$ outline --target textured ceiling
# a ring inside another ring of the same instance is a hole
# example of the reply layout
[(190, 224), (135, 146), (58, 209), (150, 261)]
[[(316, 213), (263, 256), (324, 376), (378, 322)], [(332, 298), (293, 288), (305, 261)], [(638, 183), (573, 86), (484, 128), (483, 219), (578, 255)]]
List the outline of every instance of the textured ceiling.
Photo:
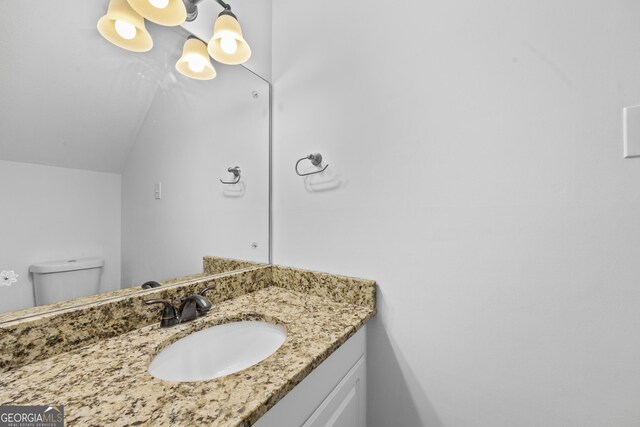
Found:
[(0, 159), (106, 172), (121, 172), (127, 156), (156, 93), (160, 90), (180, 90), (187, 97), (193, 94), (194, 85), (177, 74), (174, 67), (187, 33), (183, 28), (168, 28), (147, 24), (154, 40), (154, 47), (149, 53), (135, 54), (115, 47), (101, 37), (96, 29), (96, 22), (106, 11), (107, 1), (55, 0), (1, 1), (0, 4), (0, 131)]

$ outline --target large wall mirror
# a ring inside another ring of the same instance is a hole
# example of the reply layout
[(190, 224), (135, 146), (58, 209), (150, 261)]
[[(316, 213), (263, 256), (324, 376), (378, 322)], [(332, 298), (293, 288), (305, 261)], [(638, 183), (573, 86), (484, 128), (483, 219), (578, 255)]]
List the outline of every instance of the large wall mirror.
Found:
[[(47, 273), (51, 262), (83, 263), (85, 259), (103, 260), (95, 293), (107, 295), (138, 291), (147, 280), (162, 283), (219, 272), (222, 264), (232, 269), (269, 261), (269, 159), (270, 85), (244, 66), (227, 66), (215, 63), (217, 78), (207, 81), (192, 80), (179, 74), (174, 67), (189, 33), (182, 27), (162, 27), (146, 23), (155, 45), (151, 51), (142, 54), (125, 51), (105, 41), (96, 30), (96, 22), (106, 11), (107, 1), (39, 0), (26, 2), (10, 1), (0, 2), (0, 94), (0, 291), (0, 323), (12, 314), (70, 306), (75, 300), (46, 305), (50, 300), (39, 301), (34, 275)], [(222, 184), (238, 178), (228, 169), (238, 166), (240, 173), (238, 184)], [(213, 257), (208, 260), (218, 271), (205, 270), (203, 257)], [(240, 261), (215, 264), (221, 258)]]

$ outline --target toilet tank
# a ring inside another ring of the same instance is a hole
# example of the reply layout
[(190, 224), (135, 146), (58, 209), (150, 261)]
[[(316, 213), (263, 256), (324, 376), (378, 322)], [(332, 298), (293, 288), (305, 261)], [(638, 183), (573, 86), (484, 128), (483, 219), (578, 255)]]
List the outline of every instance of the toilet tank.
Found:
[(84, 258), (38, 263), (31, 265), (29, 269), (33, 276), (36, 305), (50, 304), (66, 300), (98, 293), (100, 288), (100, 278), (104, 260), (100, 258)]

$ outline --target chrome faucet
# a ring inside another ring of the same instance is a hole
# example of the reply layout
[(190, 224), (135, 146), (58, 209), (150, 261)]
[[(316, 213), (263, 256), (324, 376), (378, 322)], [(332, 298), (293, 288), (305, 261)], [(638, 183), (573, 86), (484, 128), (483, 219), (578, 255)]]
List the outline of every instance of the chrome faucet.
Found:
[(179, 324), (191, 321), (206, 314), (212, 307), (211, 303), (204, 297), (198, 294), (194, 294), (182, 300), (178, 310), (167, 300), (160, 299), (142, 300), (145, 305), (163, 304), (164, 306), (160, 323), (160, 327), (170, 327)]

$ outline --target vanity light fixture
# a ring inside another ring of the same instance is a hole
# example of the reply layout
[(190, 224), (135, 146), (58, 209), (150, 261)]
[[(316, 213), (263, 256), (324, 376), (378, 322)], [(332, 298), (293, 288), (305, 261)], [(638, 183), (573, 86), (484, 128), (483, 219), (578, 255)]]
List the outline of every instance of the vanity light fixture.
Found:
[(208, 53), (206, 44), (201, 40), (194, 36), (190, 36), (185, 43), (183, 47), (183, 54), (176, 64), (176, 69), (182, 74), (188, 77), (199, 80), (209, 80), (216, 77), (216, 71), (212, 64)]
[[(153, 42), (144, 24), (145, 18), (155, 23), (166, 26), (173, 26), (195, 20), (198, 14), (197, 4), (203, 0), (110, 0), (107, 13), (98, 22), (98, 30), (103, 37), (115, 45), (134, 52), (146, 52), (152, 48)], [(243, 36), (241, 27), (236, 17), (231, 11), (231, 6), (222, 0), (215, 0), (223, 9), (214, 23), (214, 33), (208, 45), (191, 35), (184, 44), (182, 57), (176, 62), (176, 69), (185, 76), (200, 80), (210, 80), (216, 76), (216, 72), (210, 60), (209, 55), (219, 62), (229, 65), (238, 65), (247, 61), (251, 55), (250, 47)]]
[(176, 26), (184, 23), (187, 17), (187, 13), (185, 5), (182, 0), (128, 0), (129, 5), (139, 14), (146, 19), (157, 24), (167, 26)]
[(248, 44), (244, 39), (240, 25), (236, 17), (231, 11), (229, 5), (224, 4), (225, 9), (219, 15), (214, 24), (214, 33), (208, 45), (208, 52), (215, 60), (224, 64), (233, 65), (241, 64), (247, 61), (251, 55), (251, 51)]
[(153, 46), (153, 42), (151, 37), (145, 26), (144, 19), (132, 9), (127, 0), (111, 0), (109, 4), (107, 13), (98, 21), (97, 27), (100, 34), (110, 42), (117, 46), (130, 51), (137, 52), (145, 52), (150, 50)]

